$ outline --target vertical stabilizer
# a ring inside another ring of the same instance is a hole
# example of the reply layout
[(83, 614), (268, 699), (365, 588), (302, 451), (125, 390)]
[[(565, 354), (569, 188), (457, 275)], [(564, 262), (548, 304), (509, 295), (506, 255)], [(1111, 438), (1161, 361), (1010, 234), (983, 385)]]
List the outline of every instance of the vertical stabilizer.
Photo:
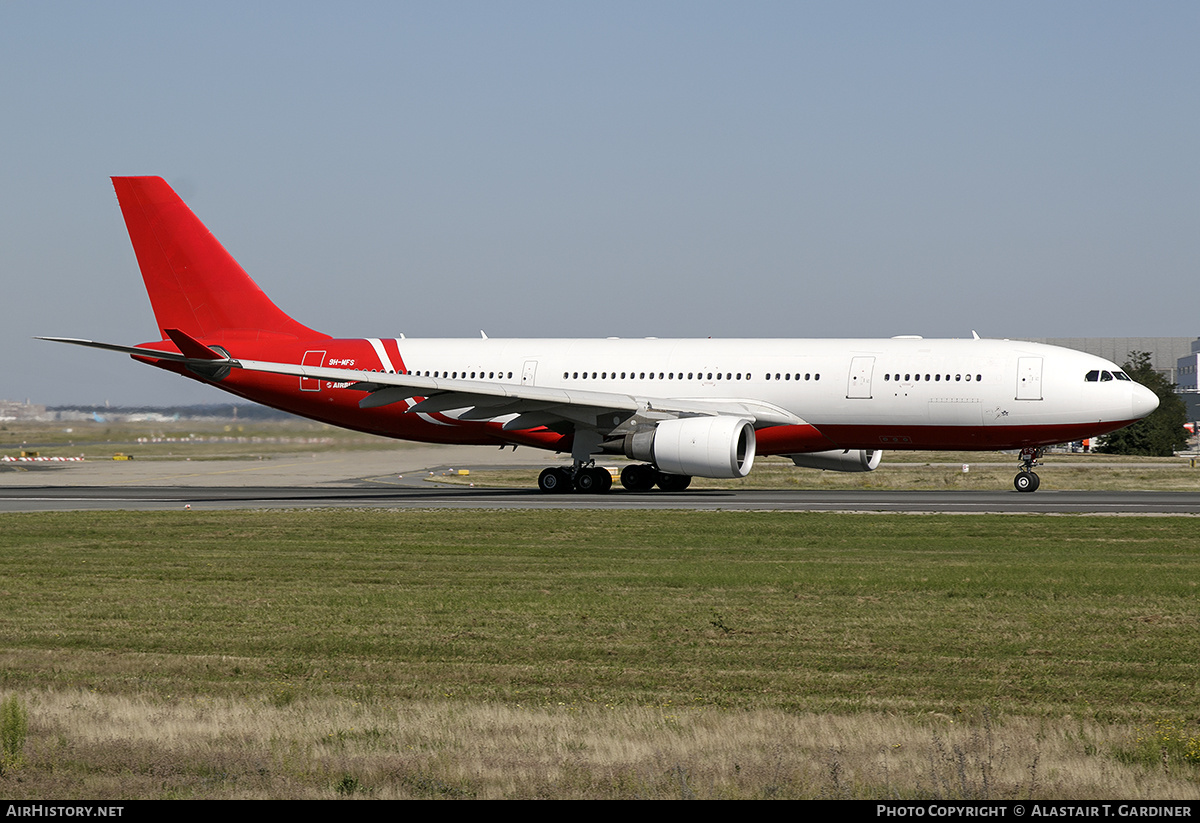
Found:
[(251, 339), (287, 337), (309, 339), (329, 337), (294, 320), (274, 304), (163, 179), (156, 177), (113, 177), (113, 183), (161, 334), (166, 337), (166, 329), (178, 329), (197, 339)]

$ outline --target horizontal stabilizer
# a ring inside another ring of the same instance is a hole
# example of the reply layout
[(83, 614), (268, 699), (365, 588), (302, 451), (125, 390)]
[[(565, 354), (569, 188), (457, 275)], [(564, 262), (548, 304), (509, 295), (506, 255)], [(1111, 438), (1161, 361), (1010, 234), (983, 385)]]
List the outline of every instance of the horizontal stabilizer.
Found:
[[(33, 339), (44, 340), (125, 353), (135, 357), (176, 362), (210, 365), (215, 361), (212, 356), (194, 357), (178, 352), (106, 343), (83, 339), (40, 336)], [(217, 354), (216, 360), (230, 364), (237, 362), (204, 348), (212, 354)]]
[(176, 345), (184, 355), (190, 358), (204, 360), (228, 360), (226, 356), (206, 346), (178, 329), (165, 329), (166, 334)]

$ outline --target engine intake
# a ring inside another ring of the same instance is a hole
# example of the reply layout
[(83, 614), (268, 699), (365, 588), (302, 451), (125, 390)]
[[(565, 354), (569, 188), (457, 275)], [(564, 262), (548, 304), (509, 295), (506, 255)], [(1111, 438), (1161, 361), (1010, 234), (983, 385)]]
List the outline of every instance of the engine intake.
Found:
[(754, 429), (750, 419), (719, 415), (710, 417), (696, 417), (661, 421), (653, 429), (626, 435), (623, 445), (624, 452), (629, 458), (653, 462), (662, 473), (717, 478), (744, 478), (752, 468), (756, 447)]
[(846, 472), (867, 472), (875, 470), (879, 466), (883, 454), (882, 450), (847, 450), (849, 449), (787, 455), (797, 467)]

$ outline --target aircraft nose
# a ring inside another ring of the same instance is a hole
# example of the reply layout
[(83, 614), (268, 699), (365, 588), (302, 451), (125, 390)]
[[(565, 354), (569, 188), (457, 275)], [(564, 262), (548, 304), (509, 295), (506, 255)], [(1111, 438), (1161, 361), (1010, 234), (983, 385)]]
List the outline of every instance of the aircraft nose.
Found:
[(1131, 401), (1133, 417), (1137, 419), (1144, 418), (1155, 410), (1159, 404), (1159, 399), (1155, 393), (1146, 387), (1139, 384), (1134, 384)]

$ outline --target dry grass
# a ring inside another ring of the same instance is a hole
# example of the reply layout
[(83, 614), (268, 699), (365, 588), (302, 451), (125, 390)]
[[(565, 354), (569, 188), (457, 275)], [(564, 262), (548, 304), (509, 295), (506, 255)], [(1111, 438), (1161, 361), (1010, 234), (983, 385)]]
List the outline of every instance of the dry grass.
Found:
[[(1017, 456), (1000, 453), (887, 452), (879, 469), (868, 473), (846, 473), (800, 469), (782, 457), (757, 458), (750, 476), (737, 480), (693, 478), (692, 489), (815, 490), (948, 490), (1009, 491), (1018, 468)], [(1044, 466), (1037, 469), (1043, 490), (1091, 490), (1200, 491), (1200, 468), (1191, 468), (1189, 458), (1136, 458), (1099, 455), (1065, 454), (1047, 456)], [(509, 488), (526, 488), (536, 485), (538, 469), (472, 471), (468, 477), (439, 476), (426, 478), (435, 482)], [(619, 468), (627, 463), (622, 459), (601, 459), (600, 464)], [(968, 472), (961, 471), (964, 463), (970, 467)]]
[(275, 421), (191, 420), (140, 423), (77, 421), (52, 423), (33, 421), (8, 421), (0, 426), (0, 454), (16, 457), (25, 449), (37, 450), (41, 456), (84, 456), (89, 459), (109, 459), (116, 452), (134, 455), (136, 459), (189, 460), (216, 460), (301, 453), (390, 448), (402, 448), (407, 444), (305, 420), (296, 419)]
[(308, 700), (281, 707), (251, 700), (197, 698), (172, 702), (78, 691), (23, 694), (31, 719), (25, 765), (0, 779), (0, 789), (9, 799), (238, 798), (692, 798), (1038, 799), (1075, 798), (1200, 799), (1195, 764), (1173, 762), (1152, 769), (1118, 756), (1132, 747), (1139, 729), (1087, 721), (948, 716), (901, 717), (871, 713), (839, 715), (663, 706), (548, 705), (534, 706), (417, 701), (392, 704), (365, 704), (337, 699)]

